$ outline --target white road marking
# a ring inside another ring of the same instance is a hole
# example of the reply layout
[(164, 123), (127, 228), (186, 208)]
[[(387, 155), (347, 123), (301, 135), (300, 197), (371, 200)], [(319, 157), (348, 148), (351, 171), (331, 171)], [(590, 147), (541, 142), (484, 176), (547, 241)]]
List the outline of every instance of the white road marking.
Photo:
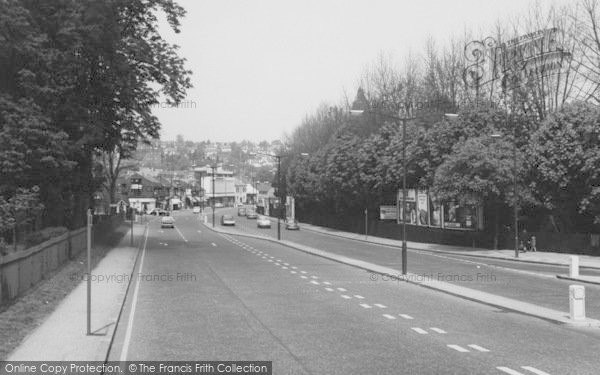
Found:
[(311, 276), (311, 278), (315, 279), (319, 279), (318, 278), (317, 276)]
[(276, 262), (274, 263), (277, 267), (278, 266), (281, 264)]
[(418, 327), (412, 327), (411, 329), (420, 334), (428, 334), (428, 332)]
[(346, 299), (350, 299), (353, 298), (347, 295), (341, 295), (342, 298)]
[(177, 231), (184, 241), (184, 242), (188, 242), (188, 240), (186, 239), (178, 228), (179, 227), (175, 227), (176, 231)]
[(388, 319), (393, 320), (394, 320), (397, 318), (392, 315), (388, 314), (384, 314), (382, 315)]
[(303, 274), (307, 274), (307, 271), (299, 271)]
[(450, 348), (455, 350), (459, 352), (470, 352), (469, 350), (462, 347), (458, 345), (450, 344), (446, 345)]
[(497, 367), (495, 367), (499, 370), (511, 375), (523, 375), (522, 373), (511, 369), (507, 367), (501, 366)]
[(327, 285), (331, 285), (331, 283), (326, 281), (324, 281), (323, 284)]
[(284, 266), (283, 265), (282, 269), (286, 270), (289, 268)]
[(481, 352), (487, 352), (491, 351), (487, 349), (475, 344), (469, 344), (468, 346), (473, 349), (477, 350)]
[(364, 297), (360, 295), (354, 295), (355, 298), (360, 299), (364, 299)]
[(310, 283), (316, 285), (320, 285), (319, 282), (315, 281), (316, 280), (311, 280)]
[(278, 262), (281, 262), (281, 260), (279, 259), (275, 260)]
[(284, 263), (285, 266), (289, 266), (289, 264), (288, 263)]
[(272, 259), (268, 259), (268, 262), (273, 262), (273, 260)]
[(197, 230), (198, 233), (202, 233), (201, 230)]
[[(326, 288), (324, 289), (330, 292), (333, 292), (335, 290), (331, 288)], [(292, 272), (294, 272), (293, 270)]]
[(347, 290), (344, 288), (337, 288), (338, 291), (342, 292), (346, 292)]
[(309, 278), (303, 275), (299, 276), (303, 279), (307, 279)]
[(294, 271), (290, 271), (291, 274), (295, 274), (298, 272)]
[(530, 366), (522, 366), (520, 367), (526, 370), (530, 371), (537, 375), (551, 375), (545, 372)]
[(138, 296), (140, 284), (140, 278), (142, 274), (143, 268), (143, 264), (145, 256), (149, 229), (150, 228), (146, 227), (146, 231), (144, 243), (138, 271), (138, 279), (137, 279), (132, 300), (132, 305), (125, 336), (120, 358), (120, 361), (126, 361), (133, 328), (134, 317), (136, 310)]
[(413, 317), (407, 314), (399, 314), (399, 316), (405, 319), (409, 319), (410, 320), (414, 319)]
[(162, 244), (165, 246), (168, 246), (168, 244), (166, 243)]
[(360, 306), (366, 309), (368, 309), (372, 308), (371, 306), (365, 303), (361, 304), (360, 305)]
[[(442, 329), (434, 327), (431, 327), (430, 329), (435, 332), (442, 334), (446, 334), (447, 332)], [(471, 346), (470, 344), (469, 346)]]
[(214, 247), (217, 247), (217, 245), (213, 242), (210, 244)]
[(293, 269), (297, 269), (297, 267), (295, 266), (290, 267)]
[(377, 306), (376, 307), (380, 308), (384, 309), (382, 308), (386, 308), (388, 307), (382, 304), (377, 303), (373, 305)]

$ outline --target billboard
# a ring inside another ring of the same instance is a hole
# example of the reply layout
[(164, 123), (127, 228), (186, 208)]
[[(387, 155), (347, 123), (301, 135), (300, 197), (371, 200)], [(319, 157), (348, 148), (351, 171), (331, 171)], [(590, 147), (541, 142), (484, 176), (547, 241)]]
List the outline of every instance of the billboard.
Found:
[(380, 220), (397, 220), (398, 216), (397, 207), (396, 205), (381, 205), (380, 208)]

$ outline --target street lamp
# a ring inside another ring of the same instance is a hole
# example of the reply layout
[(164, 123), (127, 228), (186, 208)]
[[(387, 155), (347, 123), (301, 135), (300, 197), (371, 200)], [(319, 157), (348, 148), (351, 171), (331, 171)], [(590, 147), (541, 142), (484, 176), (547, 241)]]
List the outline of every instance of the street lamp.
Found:
[[(518, 229), (518, 196), (517, 173), (517, 157), (516, 126), (514, 126), (513, 143), (513, 196), (513, 207), (514, 243), (514, 247), (515, 257), (518, 258), (519, 256), (519, 240), (518, 238), (519, 234)], [(502, 138), (502, 134), (496, 133), (490, 135), (493, 138)]]
[[(258, 154), (277, 158), (277, 180), (278, 182), (277, 195), (280, 195), (281, 190), (281, 158), (284, 157), (292, 156), (295, 154), (281, 154), (277, 155), (265, 153), (257, 152), (253, 154)], [(281, 196), (279, 196), (279, 210), (277, 220), (278, 220), (277, 233), (277, 239), (281, 241), (281, 221), (283, 212), (282, 207), (282, 203)], [(300, 153), (300, 156), (308, 156), (308, 153)]]
[[(389, 118), (402, 123), (402, 141), (403, 145), (402, 150), (402, 163), (403, 167), (402, 188), (402, 215), (404, 216), (402, 219), (402, 274), (407, 275), (407, 252), (406, 229), (406, 202), (407, 198), (406, 175), (407, 162), (406, 159), (406, 125), (407, 121), (415, 119), (414, 117), (401, 117), (382, 113), (378, 113), (382, 116)], [(365, 110), (350, 110), (350, 115), (357, 116), (364, 114)], [(371, 111), (366, 111), (369, 113), (374, 113)]]

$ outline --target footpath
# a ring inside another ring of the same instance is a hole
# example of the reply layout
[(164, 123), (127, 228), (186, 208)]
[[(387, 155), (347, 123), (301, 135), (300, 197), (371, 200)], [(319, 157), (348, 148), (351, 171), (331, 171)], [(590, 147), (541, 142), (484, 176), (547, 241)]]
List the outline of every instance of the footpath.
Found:
[(124, 236), (115, 248), (108, 252), (92, 271), (91, 328), (92, 335), (87, 335), (87, 283), (85, 275), (68, 275), (74, 280), (82, 280), (79, 284), (58, 306), (55, 311), (16, 348), (6, 360), (11, 361), (105, 361), (132, 275), (140, 244), (145, 232), (145, 225), (135, 224), (133, 228), (134, 246), (130, 246), (131, 230)]
[[(376, 260), (364, 259), (356, 259), (339, 252), (326, 251), (294, 242), (285, 240), (279, 241), (272, 237), (250, 233), (235, 229), (223, 229), (218, 226), (213, 228), (210, 223), (205, 223), (206, 227), (216, 232), (230, 234), (259, 239), (281, 244), (291, 248), (371, 272), (398, 278), (399, 280), (478, 302), (532, 316), (556, 323), (596, 329), (600, 328), (600, 320), (588, 318), (580, 320), (571, 320), (568, 312), (564, 312), (522, 300), (511, 298), (434, 279), (425, 279), (416, 274), (401, 275), (400, 270), (373, 263)], [(528, 262), (560, 266), (567, 266), (571, 260), (569, 254), (550, 253), (544, 252), (520, 253), (518, 259), (514, 259), (514, 251), (508, 250), (493, 251), (482, 249), (465, 248), (423, 243), (407, 242), (408, 248), (413, 251), (427, 251), (447, 254), (475, 256), (510, 261)], [(402, 241), (362, 235), (324, 228), (302, 223), (301, 229), (359, 241), (400, 248)], [(581, 256), (580, 266), (596, 270), (600, 268), (600, 261), (593, 257)]]

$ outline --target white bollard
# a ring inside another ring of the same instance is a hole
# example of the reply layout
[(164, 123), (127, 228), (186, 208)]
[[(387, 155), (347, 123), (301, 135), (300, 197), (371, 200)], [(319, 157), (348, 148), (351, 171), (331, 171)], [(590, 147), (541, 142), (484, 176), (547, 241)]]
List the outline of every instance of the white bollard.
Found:
[(570, 257), (570, 258), (569, 277), (574, 278), (580, 277), (579, 276), (579, 258), (576, 254)]
[(208, 220), (207, 215), (204, 215), (204, 224), (207, 224)]
[(569, 288), (570, 315), (570, 320), (585, 320), (585, 287), (581, 285), (570, 285)]

